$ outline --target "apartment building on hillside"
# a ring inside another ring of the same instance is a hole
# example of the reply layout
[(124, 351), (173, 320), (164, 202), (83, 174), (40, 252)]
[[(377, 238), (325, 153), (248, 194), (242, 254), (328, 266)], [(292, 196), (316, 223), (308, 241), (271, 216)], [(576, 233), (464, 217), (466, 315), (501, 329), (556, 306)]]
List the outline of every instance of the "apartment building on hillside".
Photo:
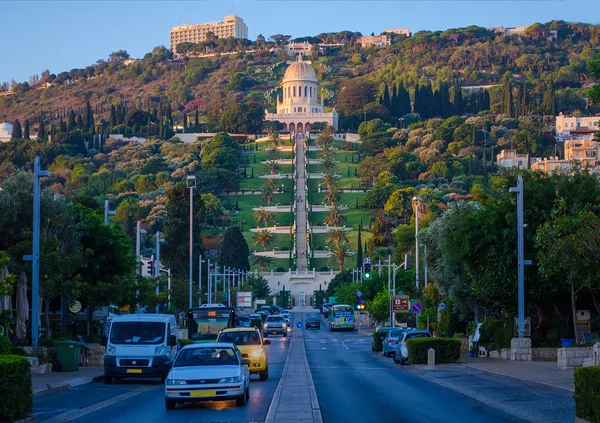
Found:
[(176, 53), (176, 48), (179, 43), (187, 42), (196, 43), (206, 41), (206, 37), (207, 33), (212, 32), (218, 38), (248, 38), (248, 28), (243, 19), (235, 15), (229, 15), (224, 17), (223, 21), (197, 24), (186, 24), (174, 27), (170, 32), (170, 47), (172, 52)]
[(556, 118), (556, 123), (555, 125), (557, 141), (562, 142), (566, 141), (568, 139), (594, 139), (596, 133), (600, 132), (600, 116), (589, 116), (585, 117), (570, 116), (566, 116), (561, 113)]
[(364, 36), (360, 37), (360, 41), (361, 47), (365, 48), (371, 46), (375, 46), (380, 47), (389, 46), (391, 43), (391, 37), (388, 35), (379, 35), (377, 36)]

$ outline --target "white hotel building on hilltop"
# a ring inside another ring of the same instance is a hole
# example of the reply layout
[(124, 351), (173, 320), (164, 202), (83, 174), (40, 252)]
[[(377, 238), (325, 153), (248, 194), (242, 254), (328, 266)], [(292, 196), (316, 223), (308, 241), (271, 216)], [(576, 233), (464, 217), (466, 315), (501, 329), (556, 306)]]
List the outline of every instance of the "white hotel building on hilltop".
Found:
[(170, 32), (170, 48), (172, 52), (176, 52), (177, 44), (185, 42), (197, 43), (205, 41), (207, 33), (211, 32), (218, 38), (248, 38), (248, 28), (243, 19), (235, 15), (229, 15), (224, 17), (223, 21), (198, 24), (186, 24), (174, 27)]
[(298, 61), (293, 63), (286, 69), (281, 85), (283, 96), (277, 95), (276, 113), (265, 112), (265, 121), (278, 121), (284, 124), (284, 131), (300, 134), (310, 131), (311, 125), (316, 122), (325, 122), (337, 130), (338, 126), (338, 116), (337, 111), (325, 112), (323, 95), (319, 101), (318, 94), (318, 79), (312, 66), (308, 62), (303, 62), (299, 56)]

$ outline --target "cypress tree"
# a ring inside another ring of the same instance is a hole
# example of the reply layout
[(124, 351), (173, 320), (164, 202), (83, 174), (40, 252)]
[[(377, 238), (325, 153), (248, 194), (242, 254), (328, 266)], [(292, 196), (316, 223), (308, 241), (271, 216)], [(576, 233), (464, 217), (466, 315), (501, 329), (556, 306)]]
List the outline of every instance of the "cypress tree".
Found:
[(384, 91), (382, 97), (382, 103), (387, 109), (391, 111), (392, 107), (391, 106), (391, 102), (389, 93), (387, 83), (384, 83)]
[(541, 107), (543, 113), (547, 115), (556, 115), (556, 110), (555, 93), (554, 86), (552, 78), (546, 85), (546, 89), (544, 92)]
[(116, 111), (115, 106), (111, 104), (110, 115), (110, 126), (113, 127), (117, 125), (116, 120)]
[(503, 93), (502, 112), (507, 115), (512, 117), (514, 116), (513, 99), (511, 82), (509, 78), (505, 78), (504, 83), (503, 89)]
[(11, 136), (11, 140), (22, 139), (23, 136), (22, 129), (20, 122), (17, 118), (13, 124), (13, 128)]
[(196, 127), (196, 129), (199, 125), (199, 113), (198, 109), (196, 109), (195, 114), (195, 118), (194, 123)]
[[(525, 81), (522, 85), (521, 92), (522, 92), (520, 110), (522, 116), (528, 115), (530, 111), (530, 108), (528, 98), (528, 93), (526, 84)], [(489, 99), (489, 95), (488, 93), (488, 97)]]
[(71, 109), (68, 114), (67, 123), (67, 131), (69, 132), (75, 129), (76, 125), (76, 118), (75, 113), (73, 109)]
[(363, 262), (363, 257), (362, 240), (361, 236), (362, 228), (362, 218), (359, 227), (358, 237), (357, 244), (357, 266), (360, 266)]
[[(62, 133), (66, 133), (68, 129), (67, 126), (66, 122), (61, 118), (60, 123), (60, 132)], [(54, 133), (53, 135), (55, 135)]]
[(83, 120), (80, 114), (78, 114), (76, 120), (76, 127), (80, 129), (84, 129), (82, 128), (84, 127)]
[(30, 126), (29, 121), (30, 120), (26, 119), (24, 125), (23, 139), (30, 139)]
[(40, 120), (39, 128), (38, 133), (38, 138), (44, 140), (46, 139), (45, 126), (44, 121), (42, 120)]
[(93, 120), (93, 114), (91, 106), (89, 101), (87, 101), (86, 106), (85, 112), (84, 127), (84, 128), (88, 132), (94, 123)]
[(185, 134), (187, 127), (187, 115), (184, 111), (183, 116), (183, 131)]
[(423, 119), (425, 118), (422, 113), (423, 113), (422, 106), (422, 99), (420, 91), (421, 91), (419, 84), (416, 84), (414, 94), (413, 103), (413, 107), (414, 113), (420, 114)]
[(411, 106), (410, 95), (404, 86), (403, 82), (401, 82), (398, 91), (398, 102), (397, 106), (398, 116), (401, 117), (407, 114), (410, 114), (412, 110)]
[(464, 101), (461, 87), (458, 81), (459, 80), (455, 80), (454, 85), (453, 108), (454, 115), (463, 115), (465, 110), (464, 105)]

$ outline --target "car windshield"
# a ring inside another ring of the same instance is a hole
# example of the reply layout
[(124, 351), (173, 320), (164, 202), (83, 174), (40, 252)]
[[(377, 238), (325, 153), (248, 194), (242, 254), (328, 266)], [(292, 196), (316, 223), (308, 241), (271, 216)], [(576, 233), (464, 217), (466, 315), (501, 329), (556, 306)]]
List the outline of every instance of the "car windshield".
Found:
[(225, 347), (198, 347), (184, 349), (179, 353), (173, 367), (206, 366), (239, 365), (239, 361), (233, 348)]
[(402, 332), (403, 331), (391, 331), (388, 333), (388, 337), (391, 338), (399, 338), (401, 336)]
[(160, 344), (164, 342), (166, 329), (165, 331), (166, 324), (162, 322), (148, 322), (136, 321), (134, 322), (114, 322), (111, 327), (110, 338), (110, 343), (115, 344)]
[(268, 322), (281, 322), (283, 321), (283, 317), (277, 316), (270, 316), (265, 320)]
[(224, 332), (219, 335), (217, 342), (222, 342), (233, 343), (236, 345), (260, 345), (260, 337), (257, 331), (238, 331), (234, 332)]

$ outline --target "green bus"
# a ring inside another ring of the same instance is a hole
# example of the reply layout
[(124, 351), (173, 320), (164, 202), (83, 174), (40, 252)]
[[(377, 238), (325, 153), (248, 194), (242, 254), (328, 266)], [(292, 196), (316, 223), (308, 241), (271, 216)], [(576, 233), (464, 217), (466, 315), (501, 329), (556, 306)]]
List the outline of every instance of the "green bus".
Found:
[(221, 305), (207, 305), (201, 307), (193, 308), (188, 311), (187, 321), (188, 333), (188, 339), (201, 343), (208, 342), (215, 342), (221, 329), (236, 327), (236, 317), (235, 308)]
[(341, 304), (337, 304), (332, 306), (331, 310), (328, 317), (330, 331), (341, 330), (346, 330), (355, 331), (355, 321), (354, 310), (352, 306)]

